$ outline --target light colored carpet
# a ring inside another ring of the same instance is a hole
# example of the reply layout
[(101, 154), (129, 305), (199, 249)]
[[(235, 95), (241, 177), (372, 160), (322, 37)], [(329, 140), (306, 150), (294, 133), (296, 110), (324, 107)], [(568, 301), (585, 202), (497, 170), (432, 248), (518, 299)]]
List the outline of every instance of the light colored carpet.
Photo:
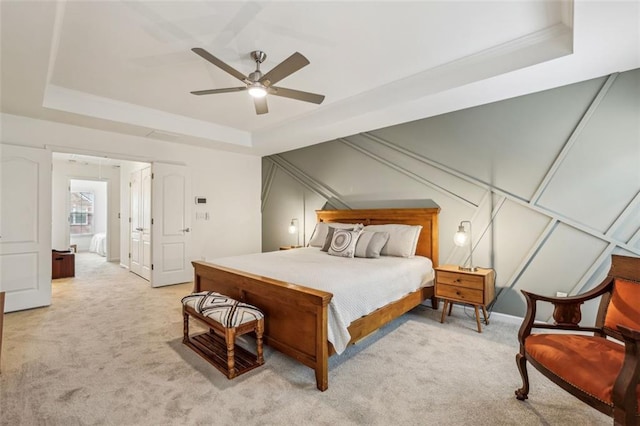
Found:
[(77, 278), (53, 281), (53, 303), (51, 307), (6, 314), (0, 385), (0, 424), (5, 425), (258, 425), (286, 424), (297, 425), (570, 425), (612, 424), (610, 419), (572, 397), (530, 368), (531, 390), (529, 402), (516, 401), (513, 391), (522, 384), (514, 360), (517, 349), (517, 326), (495, 320), (479, 334), (475, 330), (475, 322), (459, 311), (444, 324), (439, 324), (439, 312), (420, 307), (392, 323), (357, 346), (330, 360), (329, 389), (325, 392), (316, 391), (313, 371), (266, 347), (265, 365), (231, 381), (181, 343), (182, 325), (180, 298), (191, 291), (190, 284), (151, 289), (147, 282), (94, 255), (78, 253)]

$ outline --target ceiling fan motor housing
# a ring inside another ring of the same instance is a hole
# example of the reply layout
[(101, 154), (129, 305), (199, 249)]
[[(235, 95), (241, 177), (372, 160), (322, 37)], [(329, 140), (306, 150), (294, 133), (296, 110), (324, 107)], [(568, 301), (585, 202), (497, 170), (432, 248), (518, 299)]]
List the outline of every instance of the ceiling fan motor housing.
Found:
[(256, 70), (248, 75), (248, 79), (252, 82), (257, 82), (261, 79), (263, 75), (261, 71), (260, 70)]

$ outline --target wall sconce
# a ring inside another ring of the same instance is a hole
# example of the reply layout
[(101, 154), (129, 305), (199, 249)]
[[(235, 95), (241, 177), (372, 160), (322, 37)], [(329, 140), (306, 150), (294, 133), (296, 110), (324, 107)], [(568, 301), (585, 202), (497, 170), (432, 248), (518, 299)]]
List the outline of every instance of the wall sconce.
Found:
[[(472, 226), (470, 221), (461, 221), (458, 230), (454, 236), (454, 243), (458, 246), (463, 247), (468, 241), (470, 254), (469, 255), (469, 267), (459, 266), (458, 269), (464, 271), (474, 272), (477, 271), (477, 268), (473, 266), (472, 255), (473, 250), (472, 235)], [(465, 223), (468, 224), (469, 230), (468, 235), (466, 232), (464, 226)]]
[(299, 226), (299, 222), (297, 218), (292, 218), (291, 221), (288, 231), (291, 234), (297, 234), (297, 246), (300, 246), (300, 239)]

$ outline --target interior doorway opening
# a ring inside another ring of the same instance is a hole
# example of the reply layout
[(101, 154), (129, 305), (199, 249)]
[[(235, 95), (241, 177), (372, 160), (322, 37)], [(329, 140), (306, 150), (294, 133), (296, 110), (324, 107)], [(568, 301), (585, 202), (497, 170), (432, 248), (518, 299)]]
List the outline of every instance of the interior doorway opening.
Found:
[(69, 179), (68, 211), (69, 237), (69, 247), (76, 252), (86, 252), (94, 254), (106, 261), (108, 254), (108, 182), (99, 180)]

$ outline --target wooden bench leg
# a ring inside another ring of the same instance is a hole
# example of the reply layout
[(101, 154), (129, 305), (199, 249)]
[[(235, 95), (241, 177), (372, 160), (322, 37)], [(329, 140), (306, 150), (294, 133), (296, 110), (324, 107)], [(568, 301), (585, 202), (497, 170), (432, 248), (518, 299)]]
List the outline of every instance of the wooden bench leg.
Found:
[(227, 349), (227, 356), (228, 378), (230, 379), (234, 378), (236, 374), (235, 367), (235, 346), (236, 328), (227, 328), (225, 331), (225, 338)]
[(255, 331), (256, 335), (256, 345), (257, 363), (261, 365), (264, 364), (263, 349), (263, 341), (264, 323), (264, 319), (259, 319), (257, 322)]
[(189, 340), (189, 314), (183, 309), (183, 343), (187, 343)]

